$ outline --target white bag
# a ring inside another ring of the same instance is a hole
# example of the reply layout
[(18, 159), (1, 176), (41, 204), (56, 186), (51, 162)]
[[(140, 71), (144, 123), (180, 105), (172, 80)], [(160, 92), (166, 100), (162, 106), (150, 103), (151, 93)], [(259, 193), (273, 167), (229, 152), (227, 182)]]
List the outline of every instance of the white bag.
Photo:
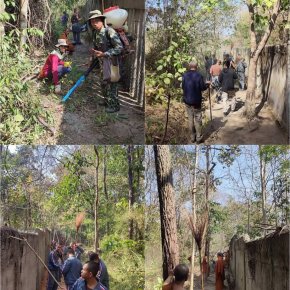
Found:
[(103, 57), (103, 80), (105, 81), (114, 82), (118, 82), (120, 79), (120, 71), (118, 59), (117, 57), (114, 57), (114, 59), (109, 58), (105, 57), (104, 59)]

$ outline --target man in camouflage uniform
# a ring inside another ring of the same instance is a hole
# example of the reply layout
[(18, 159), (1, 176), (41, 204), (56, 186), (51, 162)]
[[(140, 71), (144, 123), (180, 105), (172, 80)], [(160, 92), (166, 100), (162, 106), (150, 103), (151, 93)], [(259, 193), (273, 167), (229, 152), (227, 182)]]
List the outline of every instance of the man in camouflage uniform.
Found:
[[(122, 50), (122, 44), (116, 32), (113, 28), (105, 26), (105, 17), (99, 10), (95, 10), (90, 12), (89, 23), (93, 30), (93, 39), (94, 49), (91, 50), (97, 58), (101, 59), (105, 58), (109, 58), (113, 61), (118, 61), (117, 58), (121, 54)], [(112, 82), (103, 78), (101, 86), (103, 95), (105, 99), (105, 102), (101, 104), (106, 106), (106, 112), (111, 113), (116, 112), (120, 110), (120, 105), (118, 99), (118, 86), (116, 82)], [(104, 65), (103, 67), (103, 76), (104, 74)]]

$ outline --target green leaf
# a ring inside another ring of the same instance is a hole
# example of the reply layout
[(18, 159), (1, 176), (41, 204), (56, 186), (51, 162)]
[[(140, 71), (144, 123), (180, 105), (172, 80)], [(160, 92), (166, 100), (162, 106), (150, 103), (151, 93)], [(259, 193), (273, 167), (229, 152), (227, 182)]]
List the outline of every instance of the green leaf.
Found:
[(165, 78), (164, 81), (165, 84), (169, 85), (171, 81), (170, 80), (169, 78)]
[(178, 71), (180, 73), (184, 73), (186, 70), (186, 68), (179, 68)]
[(177, 43), (173, 41), (171, 41), (171, 43), (174, 47), (178, 47), (178, 43)]
[(161, 71), (163, 68), (163, 66), (161, 65), (157, 67), (157, 71)]
[(21, 114), (18, 114), (14, 116), (14, 120), (17, 122), (21, 122), (25, 119), (24, 118)]

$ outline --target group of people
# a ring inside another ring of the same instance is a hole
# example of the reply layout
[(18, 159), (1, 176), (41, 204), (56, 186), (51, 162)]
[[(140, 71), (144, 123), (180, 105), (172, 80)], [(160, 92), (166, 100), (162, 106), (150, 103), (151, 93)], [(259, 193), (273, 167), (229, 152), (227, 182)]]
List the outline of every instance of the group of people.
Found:
[(65, 247), (58, 243), (56, 243), (50, 253), (49, 252), (48, 263), (49, 275), (47, 285), (47, 290), (58, 290), (58, 285), (63, 275), (66, 288), (66, 290), (109, 290), (109, 275), (105, 263), (100, 258), (98, 253), (92, 252), (88, 252), (88, 260), (83, 265), (80, 258), (84, 251), (79, 244), (71, 243), (70, 246)]
[(234, 112), (236, 108), (235, 87), (235, 80), (239, 80), (239, 86), (240, 90), (245, 90), (245, 72), (247, 65), (244, 58), (240, 55), (236, 56), (238, 61), (234, 62), (232, 57), (228, 54), (224, 54), (223, 66), (221, 65), (221, 61), (212, 56), (213, 58), (205, 57), (206, 82), (202, 75), (198, 70), (198, 65), (196, 61), (193, 61), (189, 63), (188, 71), (184, 73), (182, 78), (183, 100), (186, 106), (189, 123), (189, 127), (191, 134), (191, 142), (199, 144), (203, 141), (202, 126), (202, 92), (210, 88), (210, 86), (216, 88), (218, 92), (221, 92), (221, 97), (223, 105), (223, 112), (224, 116), (227, 116), (230, 110)]
[[(188, 280), (189, 274), (189, 267), (185, 264), (179, 264), (170, 272), (168, 278), (164, 281), (162, 286), (162, 290), (181, 290), (185, 289), (184, 286), (185, 282)], [(213, 265), (214, 269), (213, 270), (215, 274), (215, 290), (224, 290), (224, 281), (226, 277), (229, 265), (229, 257), (227, 251), (226, 253), (218, 252), (217, 255), (217, 260), (213, 261)], [(210, 267), (208, 261), (207, 256), (204, 256), (202, 264), (202, 270), (203, 276), (205, 280), (209, 275), (210, 271)]]
[[(80, 11), (76, 8), (75, 8), (70, 20), (71, 22), (71, 29), (73, 33), (73, 37), (74, 43), (75, 45), (79, 45), (82, 44), (80, 38), (80, 34), (82, 30), (82, 26), (80, 22), (81, 18), (79, 12)], [(67, 12), (65, 11), (64, 11), (62, 16), (61, 17), (61, 23), (65, 29), (66, 28), (68, 27), (69, 16)]]
[[(94, 46), (88, 53), (90, 56), (90, 61), (89, 66), (98, 61), (102, 74), (101, 88), (104, 101), (99, 102), (99, 105), (105, 106), (106, 113), (113, 113), (120, 110), (120, 104), (118, 98), (118, 82), (120, 77), (124, 79), (124, 58), (127, 54), (131, 53), (129, 37), (126, 36), (125, 31), (125, 25), (116, 30), (111, 27), (110, 24), (105, 22), (106, 18), (99, 10), (94, 10), (90, 12), (87, 22), (88, 26), (92, 29), (93, 45)], [(64, 61), (67, 54), (72, 53), (74, 50), (71, 43), (69, 43), (68, 38), (69, 29), (65, 28), (62, 38), (58, 39), (58, 43), (55, 45), (56, 49), (51, 52), (47, 58), (45, 63), (38, 77), (40, 79), (45, 79), (45, 78), (53, 80), (55, 93), (62, 93), (60, 80), (63, 76), (71, 71), (71, 63)], [(74, 22), (72, 26), (72, 30), (74, 34), (74, 44), (81, 44), (79, 34), (74, 27), (79, 26), (80, 17), (77, 9), (75, 9), (71, 21)], [(112, 79), (112, 65), (119, 68), (120, 75), (118, 79)], [(68, 18), (67, 14), (65, 12), (62, 18), (63, 25), (67, 24)]]

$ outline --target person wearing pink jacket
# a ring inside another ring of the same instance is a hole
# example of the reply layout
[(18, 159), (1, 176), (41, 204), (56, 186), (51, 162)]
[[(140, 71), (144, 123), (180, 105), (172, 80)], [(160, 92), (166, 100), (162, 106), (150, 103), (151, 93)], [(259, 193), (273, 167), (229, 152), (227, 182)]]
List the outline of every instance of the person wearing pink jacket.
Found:
[(59, 81), (61, 77), (70, 72), (72, 67), (68, 67), (64, 66), (64, 62), (63, 59), (66, 54), (67, 49), (68, 45), (65, 39), (58, 39), (58, 44), (54, 45), (58, 48), (55, 50), (53, 50), (47, 58), (45, 63), (38, 77), (39, 79), (48, 78), (53, 80), (54, 85), (55, 89), (55, 93), (61, 93), (61, 85)]

